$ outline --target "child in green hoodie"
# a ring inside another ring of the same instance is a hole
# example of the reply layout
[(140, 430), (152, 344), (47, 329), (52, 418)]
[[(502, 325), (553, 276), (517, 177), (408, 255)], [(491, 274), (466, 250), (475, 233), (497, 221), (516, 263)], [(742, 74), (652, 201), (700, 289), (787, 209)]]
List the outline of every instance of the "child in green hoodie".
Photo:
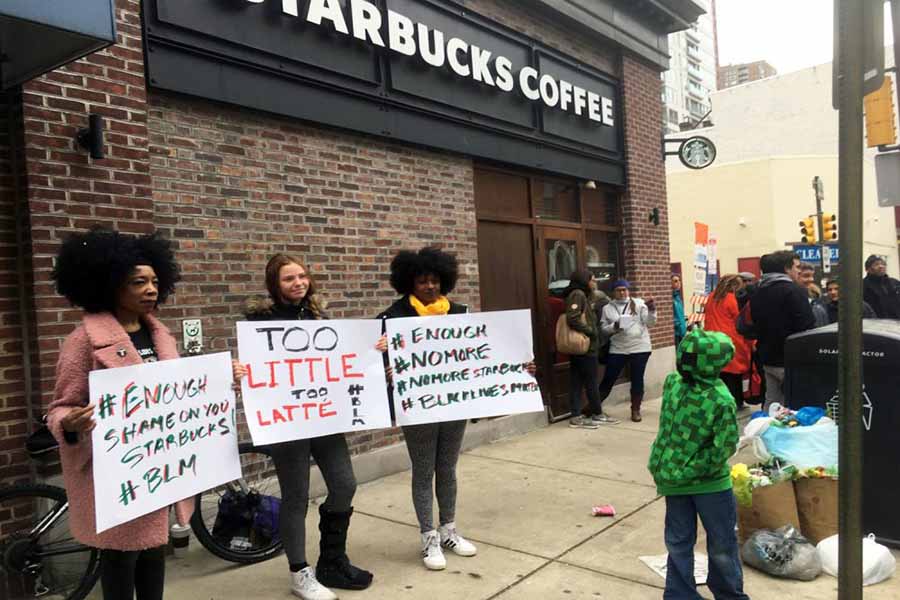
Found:
[(709, 561), (708, 587), (717, 600), (750, 600), (743, 590), (743, 577), (736, 534), (736, 503), (733, 495), (728, 459), (735, 453), (739, 437), (734, 400), (718, 373), (733, 357), (734, 347), (729, 337), (722, 333), (704, 331), (698, 328), (687, 334), (677, 349), (677, 373), (670, 373), (665, 382), (658, 435), (652, 447), (648, 468), (655, 480), (659, 494), (666, 497), (665, 542), (669, 552), (664, 600), (700, 600), (694, 577), (694, 548), (697, 536), (697, 516), (706, 530)]

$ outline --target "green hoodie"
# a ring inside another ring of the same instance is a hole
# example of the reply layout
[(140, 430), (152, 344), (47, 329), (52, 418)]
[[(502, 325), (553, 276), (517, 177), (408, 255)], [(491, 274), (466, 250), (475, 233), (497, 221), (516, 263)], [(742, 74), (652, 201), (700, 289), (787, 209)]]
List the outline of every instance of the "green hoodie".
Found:
[(723, 382), (719, 378), (719, 372), (733, 357), (734, 347), (729, 337), (723, 333), (705, 331), (697, 328), (688, 333), (678, 348), (676, 362), (678, 372), (669, 374), (665, 381), (659, 431), (651, 450), (648, 468), (654, 478), (659, 495), (690, 495), (720, 492), (731, 488), (730, 468), (727, 461), (735, 452), (739, 436), (734, 399)]

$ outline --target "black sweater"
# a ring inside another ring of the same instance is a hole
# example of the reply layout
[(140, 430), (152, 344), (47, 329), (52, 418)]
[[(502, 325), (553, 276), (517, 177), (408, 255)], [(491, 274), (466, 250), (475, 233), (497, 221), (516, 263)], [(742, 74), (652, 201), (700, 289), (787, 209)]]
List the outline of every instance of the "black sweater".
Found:
[(767, 273), (750, 300), (750, 309), (753, 322), (758, 333), (758, 350), (763, 366), (784, 367), (784, 348), (786, 337), (815, 327), (815, 317), (809, 302), (807, 291), (789, 279), (786, 275), (770, 277)]
[(865, 277), (863, 282), (864, 296), (864, 301), (868, 303), (880, 319), (900, 319), (900, 281), (887, 276), (876, 277), (870, 274)]

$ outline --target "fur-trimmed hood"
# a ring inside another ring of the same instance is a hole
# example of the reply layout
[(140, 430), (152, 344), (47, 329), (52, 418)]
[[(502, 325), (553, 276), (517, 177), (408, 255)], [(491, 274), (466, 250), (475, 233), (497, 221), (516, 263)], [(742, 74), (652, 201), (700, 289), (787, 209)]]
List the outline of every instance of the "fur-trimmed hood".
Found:
[(249, 299), (244, 303), (243, 312), (246, 319), (252, 321), (277, 320), (291, 320), (296, 319), (309, 320), (326, 318), (324, 312), (326, 302), (319, 294), (312, 296), (321, 312), (317, 317), (310, 307), (310, 303), (305, 299), (298, 307), (287, 306), (275, 303), (269, 296), (257, 296)]

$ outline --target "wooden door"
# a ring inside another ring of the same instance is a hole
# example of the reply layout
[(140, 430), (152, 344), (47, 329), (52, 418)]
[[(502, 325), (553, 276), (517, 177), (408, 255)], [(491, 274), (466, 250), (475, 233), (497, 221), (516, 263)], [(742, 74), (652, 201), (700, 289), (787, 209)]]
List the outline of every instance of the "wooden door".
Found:
[(489, 221), (478, 221), (478, 260), (482, 311), (529, 309), (533, 307), (536, 299), (535, 288), (532, 227), (528, 225), (505, 223)]
[(583, 250), (583, 232), (579, 229), (552, 227), (538, 227), (538, 250), (539, 260), (536, 266), (539, 325), (536, 336), (539, 353), (535, 356), (545, 374), (542, 385), (548, 400), (551, 420), (557, 420), (569, 414), (569, 363), (567, 355), (557, 353), (555, 346), (555, 329), (558, 318), (565, 310), (565, 290), (568, 286), (571, 272), (584, 265)]

